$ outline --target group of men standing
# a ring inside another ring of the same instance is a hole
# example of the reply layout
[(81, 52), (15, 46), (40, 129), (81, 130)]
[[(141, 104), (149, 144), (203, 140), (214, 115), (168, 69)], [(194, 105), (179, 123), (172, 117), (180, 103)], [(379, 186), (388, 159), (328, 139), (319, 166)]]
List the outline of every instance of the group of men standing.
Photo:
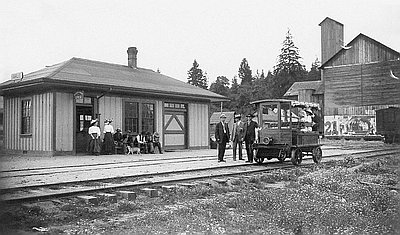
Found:
[(256, 140), (256, 128), (258, 128), (258, 123), (251, 119), (255, 116), (249, 113), (246, 117), (246, 122), (242, 122), (240, 114), (234, 116), (235, 121), (233, 127), (231, 135), (226, 120), (226, 115), (221, 113), (220, 118), (220, 122), (216, 126), (215, 133), (215, 137), (218, 144), (218, 162), (225, 162), (224, 157), (226, 145), (230, 141), (232, 142), (233, 154), (233, 160), (236, 161), (236, 155), (238, 145), (239, 147), (239, 160), (244, 160), (242, 153), (242, 145), (244, 140), (246, 148), (247, 156), (247, 162), (253, 163), (253, 145)]

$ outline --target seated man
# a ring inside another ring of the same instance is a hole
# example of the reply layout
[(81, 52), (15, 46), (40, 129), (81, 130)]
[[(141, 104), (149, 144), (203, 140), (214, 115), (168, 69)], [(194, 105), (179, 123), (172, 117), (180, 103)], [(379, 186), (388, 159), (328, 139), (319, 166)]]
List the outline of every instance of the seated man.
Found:
[(154, 150), (157, 147), (159, 151), (160, 154), (162, 154), (161, 144), (159, 140), (160, 140), (160, 138), (159, 133), (155, 132), (154, 131), (153, 138)]
[(116, 133), (114, 133), (113, 138), (115, 146), (116, 151), (118, 151), (118, 149), (122, 149), (122, 151), (123, 153), (125, 148), (123, 148), (123, 141), (124, 139), (120, 128), (117, 128), (116, 131)]
[(134, 145), (134, 134), (133, 136), (131, 130), (128, 130), (126, 135), (125, 133), (123, 136), (123, 150), (126, 155), (128, 153), (128, 149), (127, 146), (133, 147)]
[(134, 147), (139, 147), (141, 151), (141, 153), (143, 153), (147, 154), (148, 152), (148, 147), (145, 136), (146, 136), (146, 133), (147, 132), (143, 131), (138, 135), (136, 136), (135, 141), (136, 146)]
[(149, 153), (154, 154), (154, 149), (153, 136), (150, 132), (146, 132), (145, 141), (146, 139), (147, 147), (147, 152)]

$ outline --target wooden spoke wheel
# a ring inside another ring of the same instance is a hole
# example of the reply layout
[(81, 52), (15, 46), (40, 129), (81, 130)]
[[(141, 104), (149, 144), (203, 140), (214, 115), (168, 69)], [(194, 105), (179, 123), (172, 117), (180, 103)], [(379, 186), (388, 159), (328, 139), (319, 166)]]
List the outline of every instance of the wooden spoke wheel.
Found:
[(261, 155), (260, 152), (262, 151), (255, 150), (254, 159), (257, 164), (259, 164), (263, 163), (264, 159), (265, 158), (259, 155)]
[(312, 157), (314, 162), (316, 163), (320, 163), (322, 159), (322, 152), (321, 147), (317, 146), (319, 147), (315, 147), (312, 151)]
[(301, 150), (302, 149), (297, 148), (295, 149), (293, 149), (291, 153), (291, 161), (293, 165), (298, 165), (302, 162), (303, 154)]
[(288, 157), (288, 151), (285, 149), (284, 149), (280, 150), (280, 151), (277, 158), (280, 163), (284, 162), (287, 157)]

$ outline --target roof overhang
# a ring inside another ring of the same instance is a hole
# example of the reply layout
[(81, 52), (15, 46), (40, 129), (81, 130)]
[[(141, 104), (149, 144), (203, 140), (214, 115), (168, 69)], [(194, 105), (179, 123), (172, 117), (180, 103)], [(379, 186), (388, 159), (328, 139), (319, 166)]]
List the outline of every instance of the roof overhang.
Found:
[(46, 90), (55, 90), (62, 89), (62, 91), (69, 92), (79, 91), (82, 90), (94, 93), (104, 93), (104, 92), (116, 94), (129, 95), (141, 95), (149, 97), (171, 98), (175, 98), (189, 100), (198, 100), (212, 102), (220, 102), (229, 101), (229, 98), (207, 96), (188, 94), (177, 92), (159, 91), (148, 89), (137, 89), (129, 87), (105, 85), (101, 84), (85, 83), (62, 81), (52, 79), (44, 78), (7, 84), (0, 87), (0, 95), (10, 95), (14, 96), (20, 94), (26, 94)]

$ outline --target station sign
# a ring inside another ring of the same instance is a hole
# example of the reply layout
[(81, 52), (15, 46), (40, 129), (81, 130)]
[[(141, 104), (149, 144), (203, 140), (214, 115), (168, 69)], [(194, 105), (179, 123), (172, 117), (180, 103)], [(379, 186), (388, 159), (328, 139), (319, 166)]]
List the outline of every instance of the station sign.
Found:
[(18, 72), (20, 73), (15, 73), (11, 74), (11, 79), (14, 80), (22, 80), (23, 78), (23, 72)]

